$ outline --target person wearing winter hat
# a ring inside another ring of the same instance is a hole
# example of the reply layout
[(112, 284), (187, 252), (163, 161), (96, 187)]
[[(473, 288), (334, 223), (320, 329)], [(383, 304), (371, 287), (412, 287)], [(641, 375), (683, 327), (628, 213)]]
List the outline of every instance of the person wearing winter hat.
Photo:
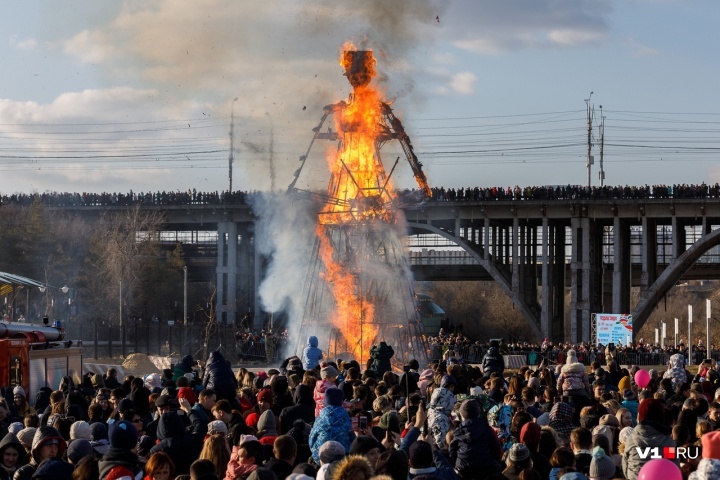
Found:
[(320, 465), (323, 465), (331, 463), (334, 461), (338, 460), (346, 455), (346, 450), (344, 446), (338, 442), (333, 440), (326, 441), (320, 448), (319, 453)]
[(307, 347), (303, 350), (302, 359), (303, 369), (308, 370), (313, 369), (319, 365), (319, 361), (323, 359), (323, 355), (322, 350), (318, 348), (319, 342), (317, 336), (308, 336)]
[(336, 368), (329, 364), (323, 364), (320, 372), (321, 378), (315, 382), (315, 387), (313, 393), (313, 397), (315, 401), (315, 416), (317, 418), (325, 405), (324, 400), (325, 402), (324, 395), (326, 390), (332, 387), (336, 387), (336, 381), (339, 374)]
[(80, 439), (84, 439), (89, 441), (92, 440), (92, 429), (90, 425), (86, 422), (82, 420), (77, 420), (70, 426), (70, 440)]
[(46, 459), (61, 459), (67, 447), (65, 441), (56, 429), (52, 427), (45, 426), (37, 429), (33, 438), (31, 452), (31, 458), (29, 463), (18, 468), (13, 477), (14, 480), (29, 480), (33, 477), (37, 470), (39, 465)]
[(330, 440), (335, 440), (344, 446), (347, 452), (350, 448), (350, 444), (355, 437), (355, 433), (352, 429), (352, 422), (347, 412), (343, 406), (343, 391), (336, 387), (326, 389), (323, 400), (325, 405), (313, 425), (310, 433), (309, 444), (315, 463), (319, 462), (319, 449), (326, 442)]
[(137, 456), (133, 451), (137, 444), (138, 434), (134, 425), (130, 421), (122, 420), (115, 423), (110, 436), (110, 444), (107, 452), (98, 463), (99, 470), (101, 479), (129, 477), (134, 478), (141, 470)]
[(615, 475), (615, 465), (611, 458), (607, 456), (601, 447), (595, 447), (592, 451), (592, 458), (589, 470), (589, 478), (592, 480), (611, 480)]
[(2, 439), (0, 442), (0, 480), (10, 480), (17, 469), (23, 462), (25, 455), (25, 450), (23, 446), (12, 432), (8, 432)]
[(14, 422), (10, 424), (8, 428), (8, 432), (17, 435), (18, 432), (24, 428), (25, 428), (24, 424), (20, 422)]
[(373, 468), (367, 458), (360, 455), (350, 455), (338, 461), (338, 465), (333, 471), (332, 476), (333, 480), (370, 480), (373, 476)]
[(539, 450), (542, 431), (541, 427), (537, 423), (529, 422), (522, 426), (519, 439), (521, 443), (527, 446), (530, 451), (533, 464), (533, 469), (540, 473), (542, 478), (548, 478), (551, 470), (551, 466), (548, 460)]
[(107, 426), (103, 423), (97, 422), (90, 425), (91, 431), (91, 437), (90, 441), (93, 448), (95, 452), (100, 455), (104, 455), (110, 447), (108, 436), (108, 431)]
[(25, 391), (22, 386), (17, 385), (13, 390), (13, 401), (18, 417), (24, 418), (30, 415), (36, 415), (36, 410), (28, 404)]
[(575, 350), (568, 350), (565, 365), (562, 366), (560, 375), (557, 382), (557, 391), (563, 393), (561, 395), (575, 397), (572, 402), (576, 404), (576, 410), (579, 414), (579, 409), (589, 403), (583, 400), (592, 398), (592, 389), (588, 379), (585, 366), (578, 361)]
[(67, 457), (71, 464), (77, 465), (81, 459), (85, 457), (93, 454), (93, 450), (92, 446), (89, 441), (83, 438), (72, 440), (68, 446), (67, 453)]
[(352, 443), (349, 450), (349, 455), (361, 455), (365, 457), (373, 468), (374, 469), (382, 451), (384, 449), (374, 436), (370, 435), (358, 435)]
[(449, 456), (456, 459), (454, 467), (462, 478), (480, 478), (485, 475), (501, 472), (502, 449), (492, 428), (488, 425), (486, 417), (480, 417), (480, 407), (477, 401), (469, 398), (462, 403), (459, 409), (462, 422), (455, 430), (452, 441), (449, 446)]
[(35, 433), (37, 429), (34, 427), (26, 427), (17, 434), (18, 439), (25, 449), (26, 453), (30, 453), (32, 447), (32, 443)]
[(627, 437), (622, 458), (622, 467), (625, 477), (629, 480), (636, 480), (643, 465), (648, 462), (650, 458), (641, 458), (637, 447), (658, 447), (661, 452), (664, 447), (676, 447), (675, 443), (671, 436), (671, 430), (665, 423), (665, 415), (664, 408), (660, 402), (653, 398), (643, 399), (638, 408), (638, 424)]
[(268, 445), (272, 446), (278, 435), (276, 428), (276, 424), (275, 417), (272, 410), (267, 410), (260, 415), (257, 425), (257, 439), (264, 445)]
[(506, 469), (502, 472), (508, 479), (517, 479), (522, 471), (526, 468), (532, 468), (532, 461), (529, 449), (523, 443), (514, 443), (508, 452), (506, 463), (507, 465)]
[(427, 408), (428, 418), (428, 426), (436, 444), (442, 449), (445, 445), (445, 438), (450, 427), (450, 416), (453, 410), (456, 401), (454, 393), (456, 384), (454, 377), (450, 375), (446, 375), (442, 377), (440, 388), (436, 388), (433, 392)]
[(207, 434), (205, 437), (205, 439), (212, 435), (218, 434), (220, 435), (227, 436), (228, 431), (227, 426), (223, 421), (219, 420), (215, 420), (208, 423)]

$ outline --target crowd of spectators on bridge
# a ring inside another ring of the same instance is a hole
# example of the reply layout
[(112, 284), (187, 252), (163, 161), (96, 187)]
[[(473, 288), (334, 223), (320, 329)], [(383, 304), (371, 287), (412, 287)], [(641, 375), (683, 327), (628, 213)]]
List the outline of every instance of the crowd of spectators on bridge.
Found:
[[(697, 185), (680, 184), (674, 185), (611, 186), (591, 187), (575, 185), (558, 186), (496, 187), (484, 187), (450, 188), (438, 187), (432, 188), (432, 201), (443, 202), (488, 201), (557, 200), (598, 199), (677, 199), (720, 198), (720, 184), (710, 185), (703, 184)], [(416, 191), (406, 189), (401, 197), (412, 199), (416, 196)]]
[(250, 193), (242, 191), (204, 192), (193, 190), (181, 191), (135, 192), (131, 191), (127, 193), (114, 192), (92, 193), (49, 192), (33, 194), (13, 194), (0, 196), (0, 204), (28, 206), (37, 201), (43, 205), (61, 207), (119, 206), (150, 205), (206, 205), (245, 204)]
[[(512, 341), (507, 342), (501, 339), (501, 349), (503, 354), (525, 357), (525, 363), (529, 365), (537, 365), (544, 360), (549, 364), (563, 364), (568, 350), (575, 350), (579, 362), (589, 366), (595, 361), (604, 363), (608, 354), (608, 346), (586, 342), (578, 343), (545, 341), (541, 343)], [(673, 354), (680, 352), (689, 360), (692, 354), (692, 364), (698, 364), (708, 357), (720, 362), (720, 351), (712, 344), (709, 353), (702, 339), (694, 344), (691, 353), (682, 339), (677, 346), (669, 340), (665, 345), (645, 342), (642, 338), (628, 344), (619, 343), (612, 345), (612, 355), (623, 364), (654, 365), (665, 365)], [(446, 330), (441, 329), (439, 333), (428, 337), (432, 359), (439, 360), (450, 353), (470, 363), (479, 363), (488, 350), (490, 341), (486, 339), (482, 341), (473, 339), (463, 334), (460, 328)]]
[[(79, 385), (65, 376), (55, 390), (47, 388), (29, 394), (20, 386), (3, 386), (0, 401), (0, 479), (11, 479), (198, 480), (322, 480), (587, 479), (716, 479), (720, 473), (720, 400), (719, 366), (711, 360), (703, 363), (694, 376), (687, 369), (681, 352), (672, 355), (666, 368), (644, 371), (633, 365), (623, 369), (612, 350), (587, 368), (577, 359), (582, 350), (564, 349), (563, 361), (554, 366), (544, 361), (535, 368), (506, 369), (501, 349), (534, 347), (492, 341), (478, 366), (450, 354), (434, 362), (406, 359), (392, 369), (393, 347), (380, 342), (364, 353), (368, 360), (330, 358), (316, 338), (311, 336), (303, 352), (257, 372), (241, 367), (236, 374), (219, 351), (212, 351), (205, 362), (196, 362), (188, 354), (169, 370), (121, 379), (113, 367), (105, 375), (86, 374)], [(642, 453), (643, 448), (681, 447), (699, 452), (696, 458), (678, 458), (665, 462)], [(441, 338), (455, 345), (470, 342), (460, 333)], [(548, 341), (539, 348), (555, 349)]]
[[(402, 203), (411, 204), (423, 201), (442, 202), (488, 201), (557, 200), (599, 199), (687, 199), (720, 198), (720, 184), (710, 185), (703, 184), (695, 185), (682, 184), (672, 185), (660, 185), (588, 187), (576, 185), (554, 186), (502, 187), (432, 188), (432, 197), (428, 199), (419, 191), (408, 189), (398, 192), (399, 199)], [(61, 207), (123, 206), (146, 205), (162, 206), (183, 205), (221, 205), (246, 204), (253, 193), (242, 191), (203, 192), (194, 189), (186, 191), (130, 192), (125, 193), (117, 192), (90, 193), (52, 192), (29, 194), (0, 194), (0, 205), (15, 205), (28, 206), (37, 201), (43, 205)]]

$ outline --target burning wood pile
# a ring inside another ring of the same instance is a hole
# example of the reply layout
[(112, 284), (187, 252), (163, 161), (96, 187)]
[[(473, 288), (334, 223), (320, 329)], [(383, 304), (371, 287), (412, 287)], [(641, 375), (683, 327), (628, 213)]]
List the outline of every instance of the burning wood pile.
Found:
[[(427, 350), (416, 305), (411, 275), (403, 244), (404, 236), (402, 214), (394, 205), (395, 197), (391, 178), (400, 158), (387, 175), (380, 154), (381, 147), (390, 140), (399, 141), (421, 190), (429, 195), (430, 190), (420, 164), (399, 119), (394, 115), (381, 90), (373, 81), (375, 77), (375, 61), (372, 51), (360, 51), (347, 44), (341, 55), (340, 62), (353, 89), (348, 100), (327, 106), (311, 144), (317, 139), (337, 141), (337, 148), (325, 154), (331, 176), (318, 218), (315, 262), (307, 277), (305, 313), (298, 345), (309, 335), (320, 336), (332, 356), (349, 356), (362, 362), (366, 361), (371, 347), (382, 340), (395, 348), (397, 360), (406, 361), (412, 358), (426, 359)], [(331, 114), (335, 127), (326, 133), (320, 132), (324, 123)], [(300, 158), (305, 164), (307, 154)]]

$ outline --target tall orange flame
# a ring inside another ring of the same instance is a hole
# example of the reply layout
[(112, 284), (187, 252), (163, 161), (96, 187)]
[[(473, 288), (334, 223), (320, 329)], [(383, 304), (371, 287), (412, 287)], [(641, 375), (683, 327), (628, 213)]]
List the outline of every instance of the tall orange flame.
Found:
[(382, 104), (385, 96), (372, 81), (375, 75), (375, 61), (371, 51), (359, 51), (351, 44), (344, 44), (340, 61), (354, 90), (345, 107), (334, 114), (334, 124), (340, 140), (337, 150), (329, 151), (326, 156), (331, 174), (327, 194), (333, 201), (326, 204), (320, 213), (320, 220), (317, 232), (320, 242), (320, 255), (325, 267), (324, 280), (329, 287), (335, 300), (336, 308), (330, 321), (344, 337), (350, 352), (361, 361), (377, 334), (377, 326), (373, 324), (374, 308), (373, 299), (367, 297), (357, 272), (338, 261), (344, 252), (334, 252), (332, 231), (340, 226), (352, 224), (360, 225), (373, 221), (394, 221), (392, 209), (386, 207), (393, 199), (392, 187), (378, 154), (378, 138), (382, 130)]

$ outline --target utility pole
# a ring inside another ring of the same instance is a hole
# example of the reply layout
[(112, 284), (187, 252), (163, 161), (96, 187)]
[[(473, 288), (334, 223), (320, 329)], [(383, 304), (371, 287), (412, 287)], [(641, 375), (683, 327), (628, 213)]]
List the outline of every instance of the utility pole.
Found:
[(599, 127), (599, 134), (600, 140), (599, 151), (600, 155), (599, 170), (599, 177), (600, 187), (604, 186), (605, 175), (603, 167), (603, 154), (604, 132), (604, 121), (605, 117), (602, 114), (602, 105), (599, 105), (600, 113), (601, 123)]
[(232, 185), (233, 181), (232, 167), (234, 160), (234, 105), (238, 98), (239, 97), (235, 97), (231, 104), (231, 119), (229, 135), (230, 142), (229, 163), (229, 193), (232, 193), (233, 189)]
[(591, 185), (591, 166), (594, 162), (592, 155), (591, 157), (592, 135), (592, 118), (591, 113), (592, 109), (591, 104), (591, 99), (594, 92), (591, 91), (588, 99), (585, 99), (586, 104), (587, 118), (587, 130), (588, 134), (587, 143), (587, 187), (589, 188)]

